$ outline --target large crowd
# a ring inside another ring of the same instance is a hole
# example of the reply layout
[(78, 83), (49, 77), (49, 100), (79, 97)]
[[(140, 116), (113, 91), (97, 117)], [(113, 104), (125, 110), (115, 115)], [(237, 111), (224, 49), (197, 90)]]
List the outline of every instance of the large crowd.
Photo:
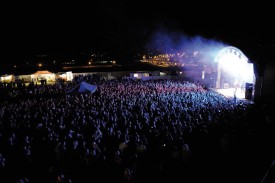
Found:
[[(248, 159), (243, 157), (253, 157), (257, 152), (259, 156), (266, 156), (264, 163), (270, 159), (274, 158), (274, 151), (270, 147), (274, 140), (274, 114), (264, 105), (251, 104), (241, 100), (233, 100), (205, 87), (198, 82), (192, 83), (181, 79), (144, 81), (124, 79), (120, 80), (96, 80), (89, 76), (78, 76), (71, 83), (61, 82), (52, 85), (31, 83), (27, 86), (21, 83), (11, 84), (1, 84), (0, 92), (0, 182), (18, 182), (22, 183), (31, 182), (92, 182), (96, 180), (118, 182), (142, 182), (166, 180), (172, 182), (181, 179), (187, 182), (199, 182), (203, 180), (222, 182), (216, 174), (220, 174), (232, 181), (236, 176), (231, 177), (225, 172), (232, 171), (229, 167), (234, 165), (238, 166), (239, 158), (244, 158), (243, 163), (238, 170), (249, 164)], [(66, 90), (76, 85), (83, 80), (91, 84), (98, 85), (95, 93), (66, 94)], [(260, 161), (260, 157), (256, 157), (255, 161)], [(264, 155), (265, 150), (269, 150)]]

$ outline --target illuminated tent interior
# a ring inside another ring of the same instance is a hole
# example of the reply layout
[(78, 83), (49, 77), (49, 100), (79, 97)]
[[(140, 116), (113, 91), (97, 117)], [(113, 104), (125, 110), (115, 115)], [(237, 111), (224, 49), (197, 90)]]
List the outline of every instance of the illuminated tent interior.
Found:
[(32, 80), (41, 81), (39, 80), (44, 79), (48, 81), (55, 81), (55, 74), (50, 72), (46, 70), (42, 70), (44, 71), (38, 71), (33, 74), (31, 74), (31, 78)]

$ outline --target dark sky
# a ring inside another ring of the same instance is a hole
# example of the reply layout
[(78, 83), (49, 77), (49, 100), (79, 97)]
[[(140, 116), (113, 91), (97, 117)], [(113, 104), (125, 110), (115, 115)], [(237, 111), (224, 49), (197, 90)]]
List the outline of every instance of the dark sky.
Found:
[(105, 0), (95, 0), (88, 3), (72, 2), (53, 4), (34, 3), (26, 4), (12, 4), (2, 8), (6, 10), (1, 13), (3, 21), (1, 23), (3, 39), (1, 47), (4, 47), (4, 55), (17, 57), (42, 52), (51, 52), (55, 53), (66, 52), (77, 50), (90, 50), (94, 49), (105, 50), (122, 54), (133, 48), (141, 48), (145, 46), (155, 32), (162, 29), (179, 34), (184, 34), (190, 36), (200, 36), (210, 39), (214, 39), (244, 49), (248, 49), (263, 44), (275, 44), (273, 22), (274, 14), (267, 5), (262, 6), (258, 4), (252, 5), (251, 3), (244, 6), (237, 2), (209, 3), (203, 3), (194, 1), (190, 3), (173, 0), (163, 2), (155, 1), (156, 2), (141, 0), (119, 0), (115, 1)]

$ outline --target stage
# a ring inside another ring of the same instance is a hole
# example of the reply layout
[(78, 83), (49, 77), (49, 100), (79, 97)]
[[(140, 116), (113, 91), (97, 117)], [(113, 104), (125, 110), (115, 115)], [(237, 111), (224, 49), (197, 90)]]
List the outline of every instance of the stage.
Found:
[[(235, 88), (230, 88), (220, 89), (216, 89), (214, 88), (213, 90), (225, 96), (225, 97), (232, 98), (234, 97), (234, 94)], [(241, 88), (237, 88), (236, 93), (236, 97), (239, 99), (246, 100), (245, 97), (245, 89)]]

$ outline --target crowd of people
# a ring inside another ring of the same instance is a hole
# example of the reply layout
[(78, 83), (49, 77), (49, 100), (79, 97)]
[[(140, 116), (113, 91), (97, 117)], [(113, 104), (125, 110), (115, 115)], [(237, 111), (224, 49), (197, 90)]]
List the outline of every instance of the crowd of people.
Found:
[[(196, 182), (204, 180), (223, 182), (218, 177), (219, 173), (231, 181), (238, 176), (230, 176), (226, 172), (233, 170), (228, 167), (235, 164), (238, 166), (239, 158), (243, 162), (239, 168), (243, 168), (249, 162), (245, 157), (251, 157), (260, 151), (259, 156), (265, 155), (262, 151), (268, 150), (264, 163), (273, 157), (274, 151), (269, 149), (274, 135), (274, 116), (266, 106), (253, 104), (240, 100), (235, 101), (204, 87), (199, 83), (192, 83), (181, 79), (144, 81), (140, 80), (95, 80), (90, 76), (76, 77), (72, 83), (58, 83), (51, 85), (39, 85), (31, 83), (27, 86), (23, 84), (5, 85), (0, 85), (0, 182), (84, 182), (96, 180), (119, 182), (140, 182), (168, 180), (172, 182), (180, 179), (191, 182)], [(84, 93), (67, 95), (65, 91), (83, 80), (97, 86), (97, 91), (92, 94)], [(260, 161), (260, 157), (256, 157), (255, 161)]]

